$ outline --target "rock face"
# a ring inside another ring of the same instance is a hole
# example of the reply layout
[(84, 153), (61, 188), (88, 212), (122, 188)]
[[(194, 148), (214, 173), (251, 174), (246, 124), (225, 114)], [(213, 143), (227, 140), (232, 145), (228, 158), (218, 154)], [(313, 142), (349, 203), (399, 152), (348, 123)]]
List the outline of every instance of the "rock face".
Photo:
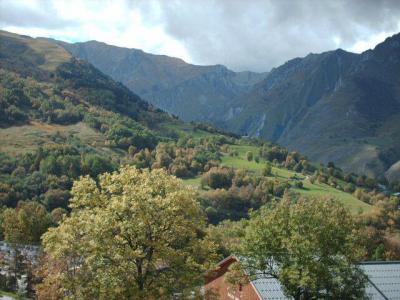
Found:
[(221, 65), (207, 66), (199, 66), (186, 63), (181, 59), (160, 55), (147, 54), (141, 50), (116, 47), (95, 41), (91, 41), (83, 43), (70, 44), (52, 40), (62, 46), (75, 56), (88, 61), (104, 73), (119, 81), (146, 100), (164, 110), (174, 114), (187, 121), (197, 120), (213, 122), (229, 109), (232, 99), (248, 91), (256, 83), (265, 78), (266, 73), (240, 72), (236, 73)]
[(296, 58), (269, 72), (260, 74), (249, 72), (236, 73), (221, 65), (209, 66), (197, 66), (188, 64), (179, 59), (163, 56), (147, 54), (140, 50), (120, 48), (93, 41), (84, 43), (70, 44), (55, 41), (76, 56), (87, 60), (102, 71), (125, 85), (153, 104), (186, 120), (208, 121), (220, 127), (237, 133), (265, 138), (281, 144), (291, 149), (300, 151), (313, 160), (323, 162), (334, 161), (347, 171), (352, 171), (380, 177), (396, 162), (400, 159), (400, 35), (395, 35), (373, 49), (360, 54), (349, 53), (340, 49), (319, 54), (310, 54), (303, 58)]
[(271, 71), (263, 81), (258, 84), (248, 93), (240, 96), (233, 101), (231, 107), (233, 112), (240, 108), (240, 113), (227, 115), (224, 127), (243, 134), (263, 137), (304, 153), (314, 160), (323, 162), (334, 161), (347, 171), (352, 171), (374, 176), (383, 175), (386, 170), (400, 158), (400, 35), (395, 35), (376, 47), (361, 54), (355, 54), (340, 50), (332, 51), (320, 54), (311, 54), (303, 58), (296, 58)]

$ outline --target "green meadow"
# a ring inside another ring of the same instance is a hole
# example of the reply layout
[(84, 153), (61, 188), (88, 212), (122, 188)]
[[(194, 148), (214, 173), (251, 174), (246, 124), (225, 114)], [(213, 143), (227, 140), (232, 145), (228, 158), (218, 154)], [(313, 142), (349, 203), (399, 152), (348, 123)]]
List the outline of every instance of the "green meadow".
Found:
[[(295, 180), (301, 180), (303, 183), (303, 188), (292, 187), (293, 190), (305, 197), (329, 198), (338, 200), (350, 209), (353, 213), (364, 212), (370, 210), (372, 206), (361, 201), (351, 194), (345, 192), (325, 184), (316, 182), (312, 183), (302, 174), (283, 168), (273, 167), (272, 168), (272, 175), (270, 177), (280, 181), (287, 181), (291, 182)], [(250, 145), (234, 145), (229, 147), (231, 151), (237, 151), (238, 155), (236, 156), (231, 156), (225, 153), (222, 159), (222, 165), (236, 169), (245, 169), (260, 175), (266, 162), (262, 160), (258, 163), (253, 160), (249, 162), (246, 158), (246, 152), (251, 151), (254, 157), (258, 156), (258, 148)], [(194, 186), (200, 188), (201, 182), (201, 175), (194, 178), (185, 179), (184, 182), (187, 185)]]

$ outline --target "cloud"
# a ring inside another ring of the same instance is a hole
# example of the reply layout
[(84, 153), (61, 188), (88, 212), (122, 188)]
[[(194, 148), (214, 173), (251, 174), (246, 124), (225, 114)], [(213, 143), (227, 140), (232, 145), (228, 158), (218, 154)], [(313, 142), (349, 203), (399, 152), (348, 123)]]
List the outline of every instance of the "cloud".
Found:
[(294, 57), (340, 48), (360, 52), (372, 47), (386, 37), (400, 30), (400, 0), (338, 0), (332, 1), (310, 0), (295, 1), (289, 0), (205, 0), (199, 1), (179, 0), (105, 0), (101, 1), (59, 0), (0, 0), (0, 27), (6, 30), (37, 36), (46, 36), (69, 41), (84, 41), (94, 39), (119, 46), (143, 49), (148, 52), (176, 56), (196, 64), (224, 64), (235, 70), (244, 70), (265, 71), (277, 66)]
[(15, 27), (35, 27), (51, 29), (64, 28), (67, 26), (74, 25), (75, 21), (63, 19), (58, 13), (53, 2), (49, 0), (35, 1), (21, 1), (17, 0), (13, 1), (8, 1), (0, 0), (0, 25), (3, 26), (11, 25)]
[(228, 0), (224, 1), (202, 0), (204, 1), (161, 1), (167, 33), (179, 40), (184, 44), (194, 61), (208, 64), (219, 62), (238, 70), (249, 69), (261, 71), (283, 63), (291, 58), (308, 54), (330, 50), (338, 47), (361, 51), (371, 45), (371, 41), (380, 42), (388, 35), (394, 33), (399, 30), (400, 11), (400, 1), (369, 0), (333, 1), (309, 0), (296, 1), (286, 0), (267, 1), (263, 0), (245, 1)]

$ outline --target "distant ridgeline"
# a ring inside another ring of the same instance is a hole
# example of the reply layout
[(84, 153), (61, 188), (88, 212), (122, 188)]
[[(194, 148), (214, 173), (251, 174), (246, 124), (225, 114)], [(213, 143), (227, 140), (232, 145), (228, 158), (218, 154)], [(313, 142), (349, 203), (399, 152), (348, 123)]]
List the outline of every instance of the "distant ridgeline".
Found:
[(236, 73), (221, 65), (209, 66), (199, 66), (188, 64), (179, 59), (146, 53), (140, 50), (117, 47), (94, 41), (72, 44), (51, 40), (66, 49), (75, 56), (86, 60), (151, 103), (186, 120), (208, 121), (221, 128), (243, 135), (263, 138), (301, 152), (314, 161), (326, 163), (333, 161), (347, 172), (352, 171), (381, 179), (385, 176), (390, 181), (400, 180), (400, 93), (400, 34), (387, 39), (372, 50), (357, 55), (340, 49), (319, 54), (310, 54), (303, 58), (295, 58), (267, 73), (240, 72)]

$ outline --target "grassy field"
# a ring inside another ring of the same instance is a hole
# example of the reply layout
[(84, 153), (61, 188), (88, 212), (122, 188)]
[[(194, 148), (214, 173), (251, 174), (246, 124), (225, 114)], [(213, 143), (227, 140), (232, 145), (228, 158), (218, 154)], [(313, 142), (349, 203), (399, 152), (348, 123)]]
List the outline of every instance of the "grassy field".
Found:
[(52, 139), (54, 135), (59, 134), (66, 137), (71, 135), (79, 139), (83, 144), (88, 145), (102, 152), (106, 153), (112, 151), (111, 149), (105, 146), (105, 138), (101, 133), (97, 132), (83, 123), (82, 122), (72, 125), (60, 125), (35, 122), (29, 124), (20, 126), (12, 126), (4, 129), (0, 129), (0, 152), (3, 152), (13, 156), (32, 151), (43, 145), (54, 143)]
[(36, 52), (40, 54), (44, 57), (44, 62), (39, 67), (46, 70), (53, 71), (62, 63), (69, 61), (72, 57), (70, 53), (60, 46), (50, 43), (49, 42), (39, 38), (33, 39), (23, 36), (18, 35), (10, 32), (1, 31), (2, 36), (7, 36), (19, 40), (19, 42), (26, 43), (30, 47)]
[(233, 145), (229, 147), (231, 151), (237, 151), (239, 156), (234, 156), (224, 155), (222, 158), (222, 165), (229, 167), (246, 169), (255, 172), (261, 172), (264, 165), (261, 160), (259, 164), (254, 161), (248, 161), (246, 158), (246, 152), (251, 151), (254, 157), (258, 155), (258, 148), (254, 146), (242, 145)]
[[(354, 213), (371, 210), (372, 206), (359, 200), (351, 194), (341, 191), (326, 184), (316, 183), (312, 184), (303, 174), (282, 168), (272, 167), (271, 178), (282, 181), (291, 181), (291, 178), (296, 177), (303, 182), (303, 188), (297, 188), (293, 187), (293, 190), (306, 197), (332, 198), (336, 199), (345, 205)], [(230, 147), (230, 150), (238, 151), (238, 156), (230, 156), (226, 154), (222, 158), (222, 165), (224, 166), (231, 167), (236, 169), (240, 168), (252, 171), (257, 174), (260, 174), (266, 162), (262, 160), (257, 164), (254, 160), (249, 162), (246, 158), (246, 153), (249, 151), (253, 152), (254, 157), (258, 155), (258, 150), (256, 146), (240, 145), (235, 145)], [(188, 185), (200, 187), (201, 176), (198, 177), (184, 180), (184, 184)]]
[(350, 209), (354, 213), (369, 211), (373, 207), (366, 203), (359, 200), (351, 194), (341, 191), (332, 187), (328, 185), (315, 182), (314, 184), (310, 183), (309, 180), (303, 180), (303, 189), (295, 188), (292, 189), (306, 197), (332, 198), (336, 199), (342, 203)]
[(184, 179), (183, 181), (185, 185), (190, 186), (200, 187), (201, 183), (201, 176), (198, 176), (194, 178)]
[(162, 125), (163, 128), (170, 130), (172, 130), (178, 133), (180, 137), (188, 136), (189, 135), (193, 137), (194, 138), (200, 138), (210, 136), (211, 134), (205, 131), (199, 130), (194, 130), (192, 125), (188, 124), (189, 123), (177, 122), (167, 122)]

